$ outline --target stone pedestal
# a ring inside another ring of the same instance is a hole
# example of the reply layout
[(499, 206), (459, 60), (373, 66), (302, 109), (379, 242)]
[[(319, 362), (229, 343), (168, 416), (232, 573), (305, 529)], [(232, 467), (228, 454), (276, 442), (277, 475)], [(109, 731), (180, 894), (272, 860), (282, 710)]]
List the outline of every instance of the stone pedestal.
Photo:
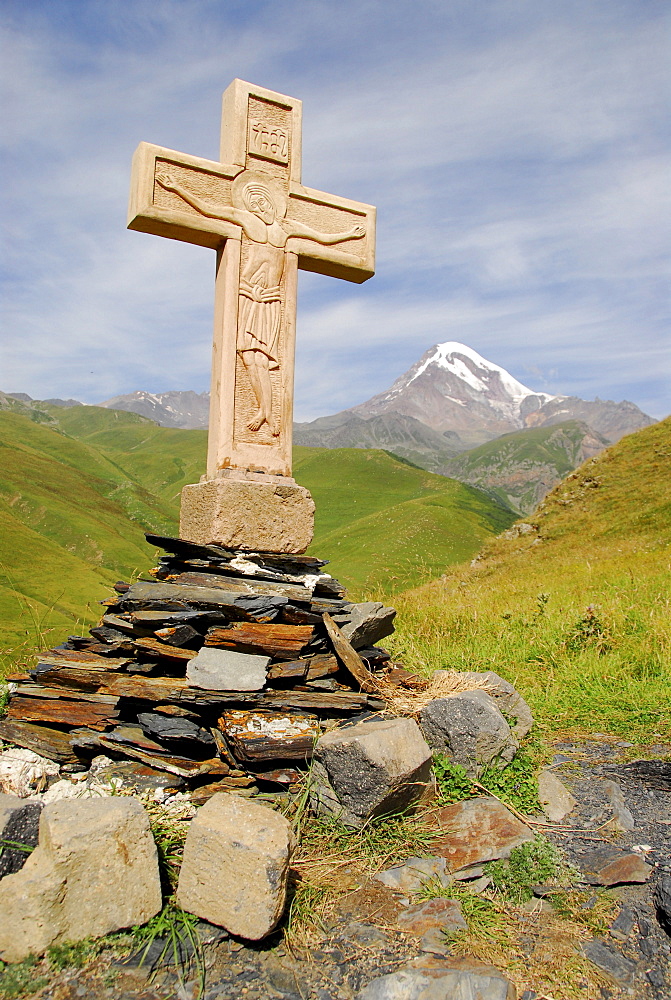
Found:
[(308, 490), (300, 486), (290, 477), (264, 475), (254, 479), (250, 478), (216, 478), (185, 486), (181, 494), (180, 538), (200, 544), (216, 544), (227, 548), (247, 550), (297, 554), (305, 551), (313, 538), (315, 505)]

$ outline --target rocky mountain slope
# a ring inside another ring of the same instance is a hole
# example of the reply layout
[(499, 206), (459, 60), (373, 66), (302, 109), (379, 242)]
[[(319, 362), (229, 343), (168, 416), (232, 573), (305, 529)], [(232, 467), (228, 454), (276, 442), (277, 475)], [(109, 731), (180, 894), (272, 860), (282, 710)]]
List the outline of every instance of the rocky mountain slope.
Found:
[(460, 481), (477, 486), (501, 500), (513, 509), (525, 514), (533, 511), (550, 490), (575, 468), (604, 449), (609, 443), (604, 436), (593, 431), (582, 421), (572, 420), (559, 424), (511, 432), (454, 457), (437, 470)]
[(171, 391), (155, 394), (144, 391), (139, 391), (114, 397), (98, 404), (106, 408), (133, 412), (153, 420), (161, 426), (166, 427), (189, 429), (208, 429), (210, 392), (197, 393), (189, 390), (187, 391)]

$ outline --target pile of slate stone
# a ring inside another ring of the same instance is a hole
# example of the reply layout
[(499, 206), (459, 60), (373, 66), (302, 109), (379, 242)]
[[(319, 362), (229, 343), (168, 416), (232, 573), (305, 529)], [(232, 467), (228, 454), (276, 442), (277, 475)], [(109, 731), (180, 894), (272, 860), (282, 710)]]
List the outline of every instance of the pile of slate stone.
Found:
[(315, 741), (324, 731), (351, 718), (385, 708), (377, 692), (376, 674), (389, 668), (389, 654), (375, 644), (393, 631), (394, 610), (374, 601), (357, 605), (346, 600), (343, 586), (323, 571), (326, 562), (309, 556), (248, 553), (148, 534), (147, 541), (165, 550), (150, 581), (115, 585), (117, 596), (108, 602), (101, 623), (86, 636), (72, 636), (62, 645), (41, 654), (34, 670), (9, 677), (11, 694), (7, 716), (0, 724), (0, 737), (58, 762), (64, 770), (80, 770), (99, 754), (123, 762), (149, 785), (152, 777), (172, 776), (175, 787), (189, 787), (198, 802), (218, 790), (272, 791), (296, 784), (310, 759)]

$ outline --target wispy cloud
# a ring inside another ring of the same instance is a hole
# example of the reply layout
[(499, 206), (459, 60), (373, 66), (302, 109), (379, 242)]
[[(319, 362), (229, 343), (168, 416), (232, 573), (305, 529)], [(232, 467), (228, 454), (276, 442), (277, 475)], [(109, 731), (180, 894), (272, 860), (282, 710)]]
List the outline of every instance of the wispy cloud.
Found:
[(379, 205), (378, 274), (362, 287), (306, 274), (301, 277), (296, 387), (296, 416), (306, 420), (359, 402), (388, 385), (437, 339), (461, 339), (537, 388), (592, 397), (628, 398), (660, 418), (671, 409), (665, 280), (669, 232), (664, 210), (670, 162), (664, 127), (666, 5), (636, 0), (571, 0), (553, 5), (527, 0), (466, 1), (355, 0), (233, 1), (123, 0), (72, 5), (65, 0), (8, 0), (3, 9), (7, 125), (2, 147), (7, 248), (3, 258), (4, 335), (0, 388), (43, 396), (72, 396), (91, 402), (136, 389), (207, 388), (209, 377), (214, 256), (211, 252), (124, 230), (130, 156), (141, 139), (216, 159), (220, 92), (237, 75), (304, 100), (304, 182)]

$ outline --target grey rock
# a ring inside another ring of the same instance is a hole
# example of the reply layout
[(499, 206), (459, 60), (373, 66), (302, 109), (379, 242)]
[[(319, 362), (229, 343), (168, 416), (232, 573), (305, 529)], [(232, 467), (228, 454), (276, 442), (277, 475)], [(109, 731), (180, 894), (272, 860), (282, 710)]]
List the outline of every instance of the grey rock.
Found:
[(211, 647), (204, 647), (187, 663), (186, 672), (187, 681), (194, 686), (209, 690), (242, 691), (260, 690), (265, 684), (267, 667), (270, 661), (270, 657), (239, 652)]
[(634, 963), (615, 952), (597, 939), (594, 939), (582, 945), (582, 950), (586, 958), (611, 980), (619, 985), (627, 985), (632, 982), (636, 967)]
[(539, 800), (548, 819), (552, 822), (561, 822), (575, 807), (578, 803), (566, 787), (552, 771), (544, 770), (539, 773), (538, 778)]
[(20, 961), (31, 953), (41, 954), (49, 945), (101, 936), (115, 930), (145, 923), (160, 910), (162, 901), (156, 846), (150, 831), (148, 816), (138, 800), (128, 797), (114, 797), (79, 800), (65, 800), (44, 806), (40, 821), (39, 844), (19, 872), (6, 876), (0, 883), (0, 958), (10, 962)]
[(367, 646), (374, 646), (376, 642), (393, 633), (394, 629), (393, 622), (397, 611), (378, 602), (366, 602), (351, 605), (346, 612), (349, 621), (340, 625), (341, 630), (355, 650), (361, 649)]
[(447, 860), (443, 857), (422, 858), (410, 857), (404, 863), (378, 873), (375, 878), (390, 888), (405, 893), (413, 893), (418, 891), (425, 882), (434, 880), (444, 887), (449, 887), (452, 880), (447, 869)]
[(510, 762), (519, 748), (519, 744), (504, 717), (497, 707), (493, 698), (482, 690), (473, 690), (449, 697), (436, 699), (423, 708), (420, 714), (420, 725), (425, 738), (432, 750), (446, 753), (457, 763), (463, 766), (471, 776), (477, 777), (483, 767), (495, 761)]
[(635, 921), (635, 916), (630, 908), (623, 906), (615, 919), (609, 928), (611, 936), (620, 941), (624, 942), (629, 936), (633, 929)]
[[(31, 852), (28, 848), (37, 847), (40, 815), (43, 807), (41, 802), (29, 801), (10, 795), (0, 794), (0, 878), (19, 871), (23, 867)], [(14, 843), (20, 847), (12, 847)]]
[(315, 746), (312, 774), (311, 802), (315, 811), (336, 816), (347, 825), (359, 828), (371, 817), (404, 811), (418, 803), (431, 786), (431, 753), (416, 723), (407, 717), (398, 719), (365, 721), (333, 730), (323, 735)]
[[(466, 671), (460, 672), (460, 676), (467, 682), (470, 678), (480, 687), (485, 684), (487, 693), (492, 697), (502, 714), (510, 720), (515, 719), (515, 723), (510, 722), (513, 733), (519, 740), (527, 735), (533, 725), (533, 717), (529, 706), (512, 684), (493, 671), (489, 670), (480, 672), (472, 671)], [(453, 673), (449, 671), (436, 670), (432, 676), (437, 679), (443, 673)]]
[(447, 967), (441, 968), (418, 968), (406, 969), (375, 979), (357, 994), (356, 1000), (453, 1000), (515, 1000), (517, 990), (498, 970), (484, 968), (477, 970)]
[(206, 744), (214, 744), (214, 739), (208, 729), (204, 729), (188, 718), (167, 716), (156, 713), (147, 712), (138, 714), (138, 721), (144, 732), (151, 737), (168, 741), (175, 740), (180, 741), (184, 740)]
[(629, 832), (635, 829), (636, 824), (633, 815), (626, 805), (620, 785), (615, 781), (608, 780), (603, 782), (603, 787), (610, 802), (613, 812), (613, 817), (608, 825), (612, 828), (620, 832)]
[(664, 875), (657, 884), (654, 892), (653, 899), (661, 924), (671, 936), (671, 875)]
[(252, 940), (259, 940), (274, 930), (282, 915), (286, 899), (290, 860), (294, 842), (289, 822), (276, 811), (233, 794), (215, 793), (199, 811), (191, 823), (185, 845), (177, 892), (177, 900), (182, 908), (213, 924), (223, 927), (231, 933)]

